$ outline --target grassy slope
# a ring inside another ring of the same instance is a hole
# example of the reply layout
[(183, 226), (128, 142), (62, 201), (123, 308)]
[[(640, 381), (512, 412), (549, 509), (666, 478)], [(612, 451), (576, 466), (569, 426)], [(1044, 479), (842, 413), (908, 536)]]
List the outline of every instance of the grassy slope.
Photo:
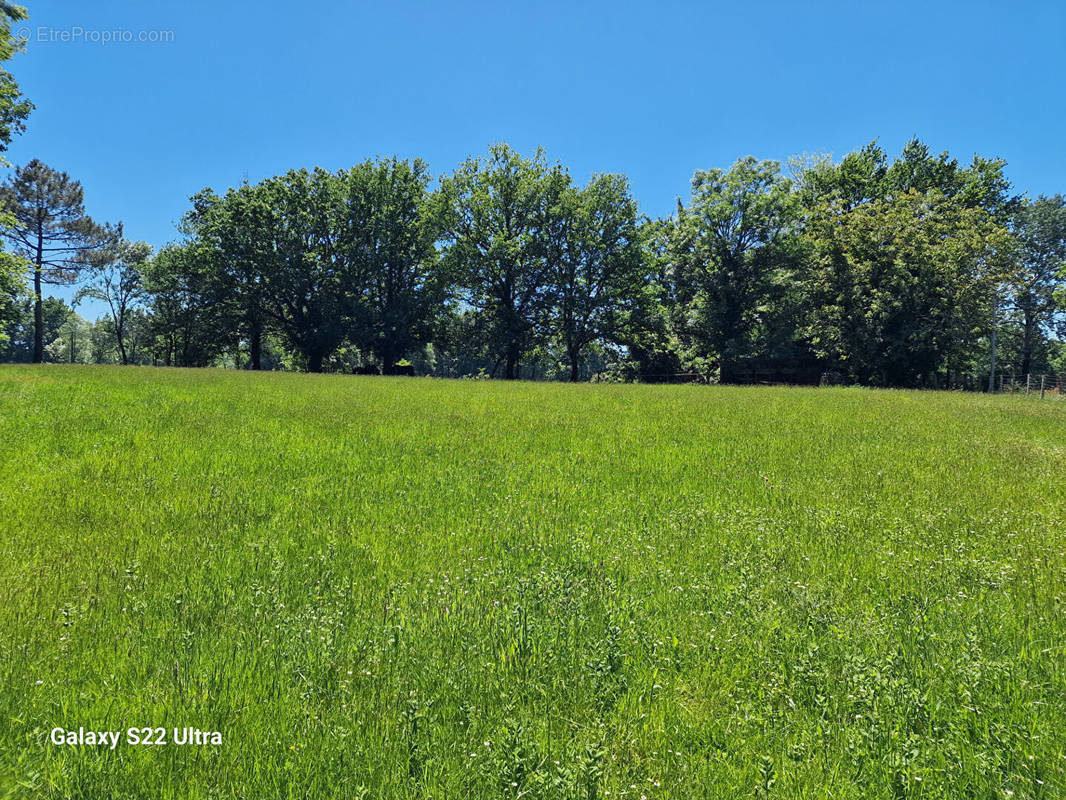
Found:
[[(514, 384), (144, 369), (11, 367), (0, 372), (0, 794), (64, 798), (215, 797), (751, 797), (767, 786), (779, 797), (1062, 797), (1066, 792), (1066, 542), (1066, 404), (1033, 399), (883, 391)], [(224, 732), (222, 747), (130, 747), (80, 751), (45, 743), (55, 727), (195, 726)]]

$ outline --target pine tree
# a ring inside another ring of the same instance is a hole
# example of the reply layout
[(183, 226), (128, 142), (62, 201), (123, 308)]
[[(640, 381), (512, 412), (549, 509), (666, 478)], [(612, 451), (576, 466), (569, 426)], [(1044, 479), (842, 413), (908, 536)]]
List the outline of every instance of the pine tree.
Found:
[(33, 284), (35, 325), (33, 363), (41, 363), (44, 353), (42, 284), (67, 285), (75, 282), (81, 272), (91, 266), (93, 254), (112, 246), (121, 234), (121, 226), (100, 225), (85, 214), (82, 185), (65, 173), (57, 171), (36, 159), (16, 169), (15, 173), (0, 190), (0, 208), (14, 216), (13, 224), (5, 233), (17, 253), (31, 263)]

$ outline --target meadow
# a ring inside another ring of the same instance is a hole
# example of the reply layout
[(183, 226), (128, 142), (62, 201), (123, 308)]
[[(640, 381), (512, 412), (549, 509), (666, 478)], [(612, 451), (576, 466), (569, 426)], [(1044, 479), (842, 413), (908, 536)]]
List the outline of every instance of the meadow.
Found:
[[(1061, 798), (1066, 794), (1066, 402), (1020, 397), (851, 389), (545, 384), (157, 369), (49, 366), (0, 367), (0, 797), (81, 799), (178, 798)], [(52, 729), (120, 730), (155, 726), (220, 732), (222, 744), (82, 746), (52, 744)]]

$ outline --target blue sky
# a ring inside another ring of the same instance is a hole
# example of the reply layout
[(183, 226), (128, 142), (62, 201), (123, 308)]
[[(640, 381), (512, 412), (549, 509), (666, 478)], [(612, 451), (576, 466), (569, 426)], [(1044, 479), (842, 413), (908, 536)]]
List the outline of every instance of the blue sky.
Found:
[(893, 154), (913, 135), (966, 161), (975, 153), (1008, 159), (1008, 174), (1020, 192), (1066, 192), (1066, 4), (1062, 0), (1002, 2), (589, 2), (412, 2), (404, 0), (293, 3), (185, 0), (26, 0), (30, 13), (27, 50), (9, 66), (37, 108), (7, 157), (16, 165), (36, 157), (84, 182), (87, 209), (97, 220), (124, 221), (128, 237), (160, 245), (173, 239), (189, 195), (207, 185), (218, 189), (300, 167), (343, 168), (378, 154), (425, 158), (437, 175), (501, 139), (527, 153), (540, 144), (582, 181), (595, 172), (625, 172), (646, 214), (669, 214), (697, 168), (726, 167), (744, 154), (779, 160), (804, 152), (843, 154), (876, 138)]

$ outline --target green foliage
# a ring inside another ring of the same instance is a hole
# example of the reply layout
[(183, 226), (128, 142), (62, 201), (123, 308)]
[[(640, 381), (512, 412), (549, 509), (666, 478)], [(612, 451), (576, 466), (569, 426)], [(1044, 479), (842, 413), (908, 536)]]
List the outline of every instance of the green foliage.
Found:
[(129, 363), (125, 334), (137, 305), (146, 299), (142, 273), (151, 255), (152, 247), (146, 243), (121, 240), (114, 247), (94, 256), (90, 281), (78, 291), (75, 303), (87, 297), (107, 303), (122, 365)]
[(112, 247), (121, 236), (121, 226), (99, 225), (84, 213), (84, 195), (81, 183), (35, 159), (20, 167), (0, 188), (0, 209), (6, 216), (3, 236), (14, 246), (14, 252), (28, 264), (32, 275), (34, 304), (34, 340), (32, 361), (42, 362), (45, 343), (43, 311), (43, 284), (70, 285), (92, 266), (96, 256)]
[(46, 345), (46, 361), (56, 363), (84, 364), (93, 362), (90, 342), (93, 336), (93, 325), (81, 317), (72, 310), (56, 331), (56, 337)]
[(20, 316), (20, 302), (27, 290), (25, 279), (26, 273), (26, 264), (21, 258), (9, 252), (0, 250), (0, 348), (4, 347), (9, 341), (8, 327), (17, 322)]
[(11, 224), (4, 233), (18, 254), (31, 264), (43, 283), (62, 285), (74, 283), (84, 271), (92, 267), (94, 255), (114, 245), (122, 228), (95, 223), (84, 211), (84, 190), (79, 182), (35, 159), (18, 168), (0, 189), (0, 201), (3, 211), (11, 216)]
[(216, 274), (210, 270), (211, 257), (202, 245), (192, 244), (166, 246), (141, 266), (142, 277), (149, 300), (151, 315), (149, 321), (153, 351), (159, 362), (167, 366), (206, 366), (214, 362), (232, 342), (229, 336), (233, 305), (217, 294)]
[(827, 202), (836, 204), (846, 211), (863, 204), (912, 192), (923, 194), (933, 190), (955, 199), (968, 208), (982, 208), (1003, 225), (1021, 204), (1021, 199), (1010, 193), (1011, 187), (1003, 172), (1006, 161), (975, 156), (970, 166), (964, 168), (946, 152), (934, 156), (924, 143), (914, 138), (905, 145), (899, 157), (892, 162), (876, 141), (846, 155), (837, 163), (821, 157), (808, 164), (797, 163), (797, 188), (805, 206), (814, 207)]
[(545, 281), (549, 295), (549, 325), (561, 341), (569, 365), (571, 382), (578, 380), (588, 349), (597, 342), (624, 342), (640, 324), (639, 315), (649, 301), (646, 266), (638, 206), (623, 175), (596, 175), (585, 188), (565, 187), (552, 210), (554, 221), (548, 240), (548, 263), (551, 269)]
[(1008, 234), (981, 208), (971, 208), (934, 190), (924, 194), (913, 191), (846, 209), (835, 203), (821, 206), (807, 221), (807, 233), (813, 252), (807, 275), (810, 309), (808, 333), (814, 349), (834, 366), (860, 382), (886, 386), (918, 385), (940, 371), (968, 367), (980, 337), (990, 329), (996, 286), (1003, 280), (1011, 245)]
[(1046, 343), (1051, 332), (1066, 333), (1061, 320), (1061, 310), (1066, 308), (1066, 200), (1060, 194), (1050, 197), (1041, 196), (1020, 206), (1015, 214), (1012, 227), (1017, 246), (1018, 268), (1007, 286), (1005, 332), (1009, 334), (1011, 326), (1017, 331), (1017, 340), (1015, 364), (1020, 374), (1029, 374), (1040, 364), (1039, 356), (1044, 355), (1042, 366), (1046, 369)]
[[(0, 68), (0, 153), (6, 151), (15, 135), (22, 133), (25, 129), (25, 121), (34, 108), (33, 104), (22, 95), (19, 87), (12, 74), (5, 69)], [(24, 49), (25, 41), (12, 35), (11, 24), (28, 19), (28, 15), (24, 7), (8, 2), (1, 2), (0, 7), (0, 64), (9, 60), (17, 53)]]
[(545, 337), (545, 322), (550, 308), (548, 248), (552, 232), (559, 223), (557, 212), (572, 181), (559, 165), (550, 166), (540, 149), (528, 160), (503, 143), (491, 146), (487, 157), (467, 159), (452, 175), (442, 178), (440, 192), (444, 206), (445, 264), (453, 283), (460, 289), (462, 301), (477, 311), (484, 343), (498, 364), (504, 363), (504, 378), (517, 378), (520, 364)]
[[(1066, 405), (1018, 397), (899, 391), (517, 384), (182, 370), (3, 367), (0, 371), (0, 536), (5, 556), (0, 611), (0, 793), (38, 798), (503, 798), (897, 798), (1053, 798), (1065, 787), (1066, 676), (1057, 644), (1066, 639), (1063, 465)], [(45, 741), (56, 726), (124, 729), (132, 725), (193, 726), (223, 732), (221, 747), (66, 748)]]
[(54, 297), (45, 297), (40, 304), (42, 324), (38, 327), (35, 323), (35, 305), (32, 295), (20, 295), (5, 334), (7, 342), (2, 351), (2, 361), (25, 363), (33, 361), (37, 329), (41, 330), (41, 338), (43, 346), (42, 360), (67, 360), (49, 355), (48, 348), (59, 336), (63, 327), (74, 313), (64, 300)]
[[(539, 150), (527, 159), (501, 142), (442, 178), (437, 192), (425, 162), (378, 158), (338, 172), (298, 170), (225, 191), (201, 190), (181, 223), (186, 241), (146, 264), (145, 338), (156, 359), (167, 364), (210, 364), (346, 372), (403, 373), (569, 380), (816, 381), (826, 370), (869, 385), (943, 386), (948, 373), (983, 374), (994, 359), (1020, 373), (1050, 369), (1063, 328), (1063, 201), (1058, 196), (1029, 202), (1013, 195), (1002, 161), (975, 156), (969, 166), (914, 139), (892, 160), (875, 141), (835, 162), (820, 155), (792, 159), (789, 179), (775, 162), (744, 158), (727, 170), (696, 171), (690, 200), (671, 219), (643, 219), (624, 175), (596, 175), (583, 187)], [(79, 185), (35, 162), (24, 169), (22, 196), (38, 184), (59, 211), (44, 213), (61, 244), (34, 269), (35, 285), (50, 278), (68, 279), (94, 260), (95, 245), (77, 240), (83, 220)], [(23, 222), (10, 235), (24, 256), (34, 255), (34, 231)], [(111, 313), (115, 335), (124, 338), (122, 314)], [(24, 220), (40, 216), (25, 202)]]
[(409, 162), (393, 158), (376, 162), (368, 161), (356, 166), (342, 176), (347, 212), (343, 245), (358, 263), (360, 286), (350, 337), (357, 347), (372, 354), (387, 375), (408, 354), (422, 349), (434, 335), (442, 309), (447, 286), (442, 271), (438, 269), (436, 244), (441, 225), (439, 204), (432, 202), (427, 188), (431, 179), (427, 164), (420, 160)]
[(263, 338), (272, 328), (280, 333), (311, 371), (321, 371), (344, 341), (374, 355), (388, 372), (407, 353), (424, 345), (432, 333), (445, 288), (436, 267), (437, 206), (428, 200), (429, 171), (424, 163), (390, 159), (366, 162), (336, 173), (300, 170), (229, 190), (223, 197), (207, 189), (193, 197), (193, 208), (183, 222), (199, 265), (197, 282), (205, 300), (217, 309), (224, 337), (233, 343), (247, 342), (253, 369), (260, 369)]
[(722, 383), (731, 381), (735, 360), (751, 353), (761, 315), (788, 260), (787, 229), (797, 213), (791, 183), (781, 176), (778, 163), (747, 158), (739, 160), (730, 170), (697, 171), (692, 181), (692, 198), (689, 207), (680, 207), (669, 245), (669, 256), (677, 289), (677, 305), (673, 310), (680, 335), (691, 340), (698, 354), (716, 357)]
[(234, 348), (242, 341), (247, 343), (251, 369), (262, 368), (263, 340), (271, 331), (266, 299), (267, 271), (273, 262), (272, 241), (273, 210), (268, 201), (267, 192), (246, 183), (220, 197), (208, 188), (191, 197), (193, 207), (183, 220), (182, 228), (191, 238), (182, 257), (170, 263), (172, 268), (188, 262), (195, 276), (185, 287), (188, 292), (195, 286), (199, 304), (211, 309), (210, 317), (220, 346)]
[[(122, 363), (123, 353), (119, 350), (114, 321), (108, 315), (93, 322), (87, 321), (71, 310), (55, 329), (55, 336), (45, 347), (45, 362), (75, 364), (115, 365)], [(150, 347), (151, 336), (147, 319), (142, 309), (137, 309), (130, 313), (125, 325), (124, 340), (127, 364), (154, 364)]]
[(874, 141), (859, 150), (847, 154), (836, 165), (829, 159), (821, 158), (808, 165), (797, 164), (797, 189), (801, 200), (806, 207), (813, 208), (824, 202), (836, 202), (846, 211), (860, 204), (878, 199), (883, 196), (885, 179), (888, 171), (888, 156)]
[(343, 180), (322, 168), (313, 171), (296, 170), (263, 181), (252, 189), (255, 201), (262, 205), (266, 233), (260, 245), (268, 254), (260, 266), (264, 273), (264, 307), (290, 345), (302, 355), (306, 369), (321, 372), (324, 360), (345, 340), (347, 321), (354, 312), (359, 265), (346, 245), (345, 233), (350, 232)]
[(1024, 206), (1003, 174), (1004, 162), (976, 157), (965, 169), (945, 152), (935, 157), (923, 143), (913, 139), (892, 163), (875, 141), (835, 164), (822, 158), (798, 167), (797, 192), (805, 212), (800, 222), (802, 265), (789, 291), (786, 318), (794, 323), (813, 353), (826, 360), (826, 366), (859, 381), (884, 385), (919, 385), (933, 383), (935, 374), (949, 370), (982, 372), (988, 367), (975, 361), (985, 353), (996, 320), (997, 292), (1017, 293), (1022, 275), (1015, 262), (1019, 247), (1005, 230)]

